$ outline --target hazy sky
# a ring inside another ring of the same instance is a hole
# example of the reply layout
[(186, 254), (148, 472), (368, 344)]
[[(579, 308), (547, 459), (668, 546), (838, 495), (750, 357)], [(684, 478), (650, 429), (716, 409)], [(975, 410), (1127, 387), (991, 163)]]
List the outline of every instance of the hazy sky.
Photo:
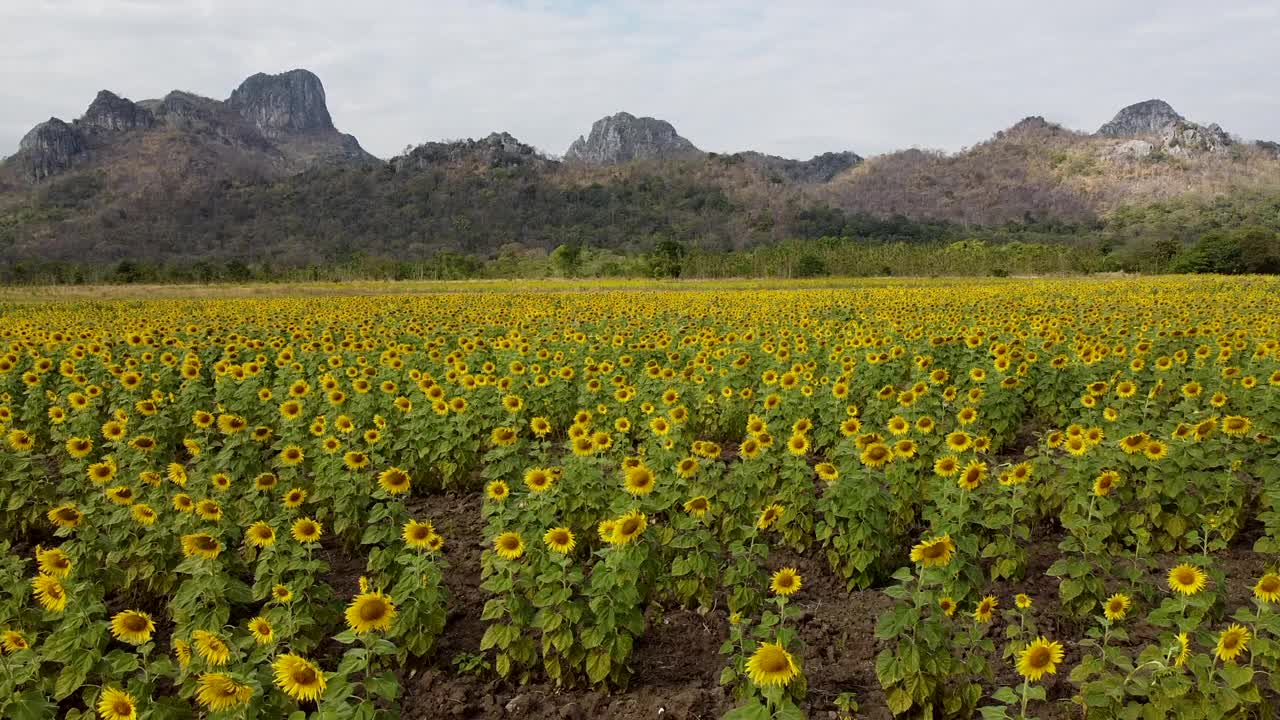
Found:
[(1069, 2), (884, 0), (880, 1), (578, 0), (564, 2), (375, 0), (0, 0), (0, 156), (11, 154), (28, 128), (50, 116), (77, 118), (102, 87), (139, 101), (179, 89), (223, 99), (249, 74), (307, 67), (322, 77), (336, 126), (355, 135), (372, 153), (389, 158), (408, 144), (503, 131), (558, 155), (597, 118), (620, 110), (667, 119), (697, 146), (711, 151), (759, 150), (798, 158), (845, 148), (867, 155), (911, 146), (960, 150), (1033, 113), (1076, 129), (1094, 130), (1125, 104), (1160, 96), (1193, 121), (1214, 122), (1245, 138), (1280, 139), (1280, 1), (1076, 0)]

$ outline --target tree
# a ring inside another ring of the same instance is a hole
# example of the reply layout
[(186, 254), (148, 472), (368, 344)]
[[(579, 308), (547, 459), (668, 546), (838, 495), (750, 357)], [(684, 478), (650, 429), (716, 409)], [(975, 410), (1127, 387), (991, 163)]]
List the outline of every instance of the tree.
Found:
[(1190, 273), (1240, 274), (1245, 270), (1243, 255), (1239, 242), (1233, 237), (1221, 232), (1214, 232), (1202, 236), (1198, 242), (1179, 257), (1174, 266), (1176, 272)]
[(794, 276), (800, 278), (815, 277), (827, 274), (825, 263), (819, 256), (809, 253), (804, 253), (796, 262), (794, 269)]
[(648, 258), (651, 276), (655, 278), (679, 277), (681, 273), (684, 259), (687, 253), (685, 246), (679, 242), (665, 237), (657, 243), (653, 251)]
[(582, 260), (582, 247), (576, 243), (566, 243), (558, 246), (551, 254), (551, 259), (554, 265), (564, 277), (574, 277), (580, 268)]

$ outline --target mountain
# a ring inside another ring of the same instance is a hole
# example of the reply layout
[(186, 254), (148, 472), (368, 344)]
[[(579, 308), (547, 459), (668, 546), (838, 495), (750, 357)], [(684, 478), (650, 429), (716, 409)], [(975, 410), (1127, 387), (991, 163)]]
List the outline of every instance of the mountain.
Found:
[(1028, 117), (957, 153), (912, 148), (865, 159), (850, 151), (825, 153), (803, 161), (753, 152), (703, 153), (664, 121), (621, 113), (600, 120), (558, 161), (503, 131), (476, 139), (422, 143), (385, 162), (367, 155), (353, 138), (335, 129), (319, 79), (305, 71), (250, 77), (223, 102), (176, 90), (162, 99), (134, 102), (103, 90), (78, 120), (43, 122), (25, 136), (17, 153), (0, 165), (0, 279), (100, 273), (124, 261), (168, 268), (172, 276), (241, 262), (277, 269), (378, 259), (403, 263), (438, 258), (514, 258), (545, 255), (559, 245), (574, 244), (634, 254), (670, 240), (707, 252), (741, 251), (789, 240), (847, 236), (866, 242), (946, 242), (971, 238), (1139, 247), (1157, 241), (1193, 242), (1204, 232), (1250, 224), (1280, 226), (1280, 144), (1236, 141), (1218, 126), (1193, 124), (1160, 100), (1126, 107), (1099, 133), (1076, 132), (1038, 116)]
[(753, 151), (737, 153), (746, 162), (762, 170), (771, 177), (779, 177), (791, 182), (809, 184), (827, 182), (837, 175), (862, 162), (864, 158), (850, 151), (824, 153), (807, 160), (799, 160), (764, 154)]
[(587, 137), (580, 136), (569, 148), (564, 157), (567, 162), (601, 165), (613, 165), (633, 160), (662, 159), (701, 154), (700, 150), (689, 141), (679, 135), (670, 123), (650, 117), (636, 117), (624, 111), (595, 121)]
[[(106, 90), (100, 91), (81, 117), (69, 123), (55, 117), (37, 125), (22, 139), (17, 153), (5, 161), (2, 171), (12, 182), (39, 183), (76, 168), (103, 168), (111, 175), (112, 165), (132, 168), (141, 164), (159, 163), (187, 177), (205, 172), (215, 177), (280, 177), (323, 164), (370, 163), (378, 160), (363, 150), (355, 138), (337, 131), (328, 112), (324, 89), (317, 75), (301, 69), (275, 75), (257, 74), (245, 80), (224, 102), (181, 91), (173, 91), (162, 99), (134, 102)], [(153, 167), (136, 169), (143, 173), (155, 171)]]

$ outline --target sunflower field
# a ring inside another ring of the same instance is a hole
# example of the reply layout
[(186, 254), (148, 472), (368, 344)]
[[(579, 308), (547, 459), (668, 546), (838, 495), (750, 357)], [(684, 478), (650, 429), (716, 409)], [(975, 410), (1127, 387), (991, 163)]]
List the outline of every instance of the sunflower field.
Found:
[(1280, 714), (1280, 286), (1271, 278), (930, 281), (748, 289), (691, 283), (679, 289), (619, 288), (592, 292), (520, 290), (415, 294), (3, 303), (0, 307), (0, 713), (4, 718), (229, 718), (570, 717), (656, 716), (733, 718), (914, 717), (1264, 718)]

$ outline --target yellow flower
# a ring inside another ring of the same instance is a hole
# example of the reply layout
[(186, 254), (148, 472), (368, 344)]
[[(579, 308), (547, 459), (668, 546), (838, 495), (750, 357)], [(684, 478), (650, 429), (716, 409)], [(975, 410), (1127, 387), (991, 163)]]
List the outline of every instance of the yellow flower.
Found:
[(1253, 590), (1255, 598), (1264, 603), (1276, 603), (1280, 602), (1280, 576), (1275, 573), (1267, 573), (1259, 579)]
[(202, 630), (198, 630), (192, 633), (192, 640), (197, 653), (208, 663), (215, 666), (225, 665), (230, 660), (231, 654), (230, 648), (222, 639), (212, 632)]
[(510, 490), (507, 484), (500, 480), (496, 480), (489, 483), (486, 488), (486, 494), (489, 499), (500, 502), (506, 499), (510, 495)]
[[(549, 489), (554, 482), (554, 477), (547, 469), (541, 468), (531, 468), (525, 472), (524, 479), (524, 483), (529, 490), (534, 493), (540, 493)], [(490, 497), (496, 500), (502, 500), (505, 496), (505, 491), (500, 497), (491, 492)], [(490, 483), (490, 489), (497, 487), (495, 483)], [(505, 482), (501, 487), (505, 490)]]
[(775, 685), (786, 686), (799, 674), (799, 669), (792, 655), (779, 643), (761, 642), (747, 663), (747, 674), (756, 686), (763, 688)]
[(1248, 643), (1251, 637), (1249, 630), (1238, 624), (1232, 624), (1220, 634), (1216, 647), (1217, 657), (1225, 663), (1234, 663), (1237, 657), (1247, 650)]
[(345, 613), (346, 621), (351, 630), (358, 634), (364, 633), (376, 630), (385, 631), (389, 629), (397, 614), (396, 608), (390, 597), (380, 592), (363, 592), (354, 598), (347, 608)]
[(210, 535), (203, 533), (182, 535), (181, 540), (183, 552), (186, 557), (197, 557), (210, 560), (216, 559), (222, 550), (220, 542)]
[(268, 547), (274, 544), (276, 537), (274, 529), (269, 524), (264, 521), (258, 521), (248, 528), (245, 535), (246, 541), (252, 546), (261, 548)]
[(1126, 594), (1118, 593), (1109, 597), (1104, 606), (1104, 614), (1107, 620), (1115, 622), (1123, 619), (1131, 606), (1131, 600)]
[(395, 466), (380, 473), (378, 480), (381, 488), (389, 494), (396, 495), (405, 493), (409, 491), (411, 484), (409, 474)]
[(1119, 472), (1108, 470), (1100, 474), (1095, 480), (1093, 487), (1093, 491), (1096, 496), (1101, 497), (1109, 495), (1120, 478)]
[(70, 558), (60, 548), (53, 548), (46, 550), (37, 544), (35, 553), (40, 572), (60, 578), (67, 577), (71, 572), (73, 564)]
[(689, 500), (684, 504), (683, 509), (687, 512), (695, 517), (700, 518), (704, 517), (709, 510), (711, 506), (707, 497), (703, 496), (698, 496)]
[(1202, 590), (1207, 585), (1207, 577), (1201, 569), (1193, 565), (1187, 564), (1181, 564), (1170, 570), (1167, 580), (1169, 588), (1174, 591), (1188, 596), (1193, 595)]
[(33, 593), (35, 597), (46, 610), (53, 612), (61, 612), (65, 610), (67, 602), (67, 596), (64, 588), (59, 580), (51, 575), (39, 574), (32, 581)]
[(775, 594), (783, 596), (790, 596), (799, 590), (803, 584), (800, 576), (795, 568), (786, 567), (779, 570), (772, 576), (770, 588)]
[(988, 595), (981, 599), (974, 612), (974, 617), (975, 621), (983, 623), (990, 622), (999, 603), (996, 597)]
[(642, 465), (625, 470), (625, 490), (630, 494), (637, 497), (648, 495), (653, 491), (656, 485), (653, 471)]
[(1020, 593), (1015, 596), (1015, 606), (1020, 609), (1029, 609), (1032, 605), (1032, 601), (1030, 597), (1022, 593)]
[(893, 449), (879, 442), (873, 442), (866, 446), (863, 450), (860, 457), (861, 462), (868, 467), (877, 469), (881, 468), (894, 459), (894, 453)]
[(950, 596), (945, 596), (939, 599), (939, 607), (947, 617), (952, 617), (958, 609), (958, 605)]
[(414, 548), (424, 548), (429, 546), (431, 537), (435, 534), (433, 524), (429, 522), (421, 522), (411, 519), (403, 525), (402, 535), (403, 539), (407, 546)]
[(497, 537), (494, 542), (495, 550), (500, 557), (509, 560), (514, 560), (520, 558), (524, 552), (524, 543), (520, 535), (514, 532), (504, 532)]
[(781, 518), (785, 511), (783, 506), (775, 503), (766, 507), (761, 513), (757, 521), (756, 528), (763, 530), (768, 530)]
[(551, 551), (563, 554), (568, 554), (575, 548), (575, 538), (572, 532), (568, 528), (562, 527), (550, 529), (544, 534), (543, 541)]
[(278, 657), (272, 664), (276, 686), (297, 701), (313, 702), (319, 699), (325, 692), (327, 684), (323, 674), (318, 667), (302, 657), (292, 654), (285, 654)]
[(647, 526), (647, 517), (635, 509), (620, 517), (615, 521), (609, 542), (616, 545), (624, 545), (631, 542), (644, 532)]
[(251, 686), (237, 682), (228, 675), (221, 673), (202, 673), (197, 681), (196, 701), (213, 712), (219, 712), (247, 704), (252, 696), (253, 690)]
[(1177, 648), (1177, 654), (1174, 660), (1174, 664), (1177, 668), (1183, 666), (1190, 657), (1190, 645), (1188, 636), (1186, 632), (1181, 632), (1176, 636)]
[(270, 643), (274, 637), (274, 631), (267, 619), (261, 616), (257, 616), (249, 621), (248, 626), (250, 632), (258, 644), (263, 645)]
[(928, 539), (914, 546), (910, 553), (910, 560), (925, 567), (944, 566), (950, 563), (955, 549), (954, 541), (947, 534), (942, 536)]
[(101, 720), (136, 720), (137, 716), (136, 709), (137, 703), (133, 696), (126, 692), (117, 688), (106, 686), (102, 691), (97, 706), (97, 710)]
[(10, 654), (29, 649), (30, 645), (26, 638), (19, 632), (11, 630), (5, 630), (0, 636), (0, 647), (3, 647), (4, 652)]
[(1031, 643), (1018, 654), (1017, 672), (1030, 681), (1037, 681), (1047, 674), (1055, 674), (1057, 665), (1063, 661), (1064, 651), (1061, 643), (1041, 637)]
[(300, 518), (294, 522), (291, 529), (291, 533), (294, 539), (300, 543), (311, 543), (318, 542), (323, 533), (323, 526), (318, 522), (310, 518)]
[(965, 467), (957, 483), (962, 488), (966, 490), (973, 490), (980, 486), (987, 473), (987, 464), (975, 459), (970, 461)]
[(142, 611), (126, 610), (115, 615), (111, 621), (111, 632), (118, 639), (133, 645), (141, 645), (149, 640), (154, 630), (154, 624), (150, 616)]

